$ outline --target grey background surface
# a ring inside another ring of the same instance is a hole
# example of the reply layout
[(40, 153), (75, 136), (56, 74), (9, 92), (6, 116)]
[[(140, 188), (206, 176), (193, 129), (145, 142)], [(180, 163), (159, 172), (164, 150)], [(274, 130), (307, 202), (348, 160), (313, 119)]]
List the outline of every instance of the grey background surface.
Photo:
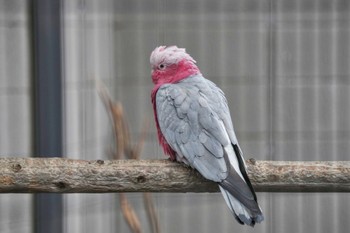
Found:
[[(108, 87), (111, 95), (123, 103), (135, 140), (141, 131), (144, 119), (148, 119), (150, 123), (142, 159), (165, 158), (158, 145), (150, 100), (151, 83), (149, 61), (149, 54), (158, 45), (177, 45), (185, 48), (196, 60), (204, 76), (218, 84), (226, 93), (237, 135), (246, 158), (274, 160), (349, 160), (350, 144), (350, 2), (338, 0), (261, 0), (221, 0), (217, 1), (203, 0), (180, 1), (144, 0), (71, 0), (62, 2), (62, 38), (64, 93), (64, 156), (69, 158), (90, 159), (106, 158), (112, 139), (109, 119), (96, 91), (96, 79), (103, 81)], [(329, 232), (348, 232), (350, 228), (350, 198), (348, 194), (257, 193), (266, 218), (264, 222), (253, 229), (238, 225), (229, 212), (220, 194), (155, 194), (154, 197), (162, 232)], [(32, 66), (30, 1), (20, 0), (0, 0), (0, 156), (33, 156), (32, 139), (34, 129), (32, 125)], [(120, 212), (116, 194), (70, 194), (64, 196), (64, 232), (130, 232)], [(32, 232), (32, 197), (27, 194), (1, 194), (0, 199), (0, 233)], [(135, 206), (146, 233), (150, 231), (140, 194), (130, 194), (130, 199)]]

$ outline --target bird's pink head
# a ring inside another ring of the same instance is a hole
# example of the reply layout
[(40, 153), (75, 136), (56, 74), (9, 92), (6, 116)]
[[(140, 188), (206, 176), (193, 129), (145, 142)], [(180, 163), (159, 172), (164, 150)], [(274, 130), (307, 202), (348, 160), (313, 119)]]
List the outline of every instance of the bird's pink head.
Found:
[(151, 70), (152, 79), (153, 83), (158, 86), (167, 83), (175, 83), (179, 81), (192, 75), (201, 73), (196, 65), (196, 61), (188, 54), (184, 48), (179, 48), (176, 46), (159, 46), (151, 53), (150, 60), (152, 71)]
[(156, 103), (156, 94), (160, 86), (164, 84), (171, 83), (175, 83), (188, 77), (196, 74), (200, 74), (199, 70), (195, 63), (197, 62), (186, 52), (184, 48), (179, 48), (176, 46), (162, 46), (155, 48), (150, 57), (150, 61), (152, 70), (151, 74), (152, 76), (152, 80), (155, 85), (152, 91), (151, 98), (152, 100), (159, 141), (164, 150), (165, 153), (169, 155), (172, 160), (176, 160), (176, 154), (174, 150), (170, 147), (163, 135), (160, 129), (158, 120), (157, 116)]

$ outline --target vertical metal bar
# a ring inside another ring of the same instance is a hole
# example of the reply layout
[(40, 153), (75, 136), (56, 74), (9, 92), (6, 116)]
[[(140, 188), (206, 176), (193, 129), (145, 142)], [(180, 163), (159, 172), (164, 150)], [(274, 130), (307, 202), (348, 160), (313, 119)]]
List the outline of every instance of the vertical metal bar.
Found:
[(276, 64), (277, 30), (277, 26), (275, 22), (275, 18), (277, 14), (277, 10), (276, 8), (277, 2), (274, 0), (269, 0), (269, 17), (267, 47), (267, 55), (268, 65), (267, 69), (268, 77), (268, 98), (267, 102), (269, 111), (269, 115), (267, 124), (269, 129), (268, 133), (269, 143), (269, 149), (270, 159), (275, 159), (276, 144), (275, 143), (275, 130), (276, 130), (275, 126), (276, 118), (275, 120), (276, 110)]
[[(33, 40), (34, 76), (34, 129), (35, 133), (34, 146), (34, 152), (37, 157), (58, 157), (62, 156), (62, 89), (61, 66), (61, 43), (60, 22), (61, 0), (33, 0), (32, 4), (33, 26)], [(34, 197), (34, 225), (36, 233), (61, 233), (63, 228), (62, 207), (62, 195), (58, 194), (36, 194)]]
[[(267, 118), (268, 134), (269, 159), (276, 159), (275, 150), (276, 152), (276, 123), (276, 97), (278, 94), (276, 88), (276, 68), (277, 66), (276, 61), (278, 34), (277, 30), (279, 29), (275, 21), (278, 11), (277, 0), (268, 0), (268, 13), (269, 17), (268, 22), (267, 49), (266, 57), (267, 61), (267, 73), (268, 77), (267, 100), (268, 114)], [(275, 202), (272, 201), (274, 196), (270, 194), (268, 198), (270, 204), (267, 211), (270, 215), (269, 218), (273, 218), (275, 217), (271, 214), (276, 207)], [(275, 226), (271, 225), (266, 229), (270, 232), (275, 232)]]

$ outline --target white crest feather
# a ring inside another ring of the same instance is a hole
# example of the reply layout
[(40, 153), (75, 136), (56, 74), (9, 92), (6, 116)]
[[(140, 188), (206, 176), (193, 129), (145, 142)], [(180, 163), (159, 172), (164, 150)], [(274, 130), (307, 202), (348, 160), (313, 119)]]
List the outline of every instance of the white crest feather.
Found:
[(150, 62), (152, 66), (155, 66), (161, 63), (170, 64), (175, 64), (179, 62), (184, 59), (185, 59), (192, 62), (192, 63), (196, 63), (196, 61), (187, 53), (186, 52), (185, 48), (179, 48), (176, 46), (160, 46), (155, 48), (150, 57)]

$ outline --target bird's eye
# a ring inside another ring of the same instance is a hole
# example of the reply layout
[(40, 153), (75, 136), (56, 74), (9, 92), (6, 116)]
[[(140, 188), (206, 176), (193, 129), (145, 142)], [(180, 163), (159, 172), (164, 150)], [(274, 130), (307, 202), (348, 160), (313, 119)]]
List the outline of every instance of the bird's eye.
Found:
[(165, 67), (165, 64), (162, 63), (158, 65), (158, 69), (161, 70), (165, 69), (166, 65)]

